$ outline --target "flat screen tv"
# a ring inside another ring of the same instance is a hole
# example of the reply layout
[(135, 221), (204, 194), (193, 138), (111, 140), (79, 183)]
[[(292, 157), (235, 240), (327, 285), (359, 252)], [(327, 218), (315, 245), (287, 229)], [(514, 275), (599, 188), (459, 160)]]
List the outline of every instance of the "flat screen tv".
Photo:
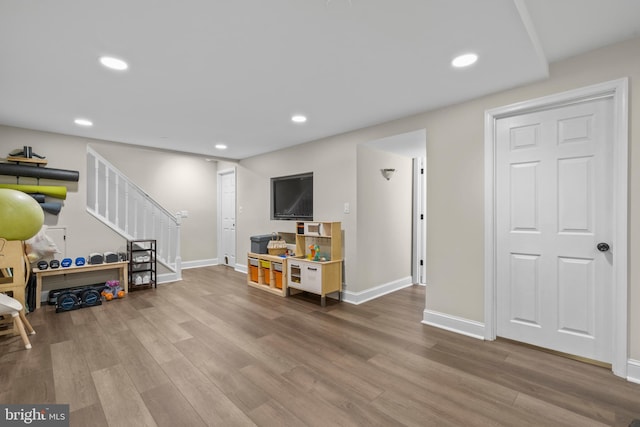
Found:
[(271, 178), (271, 219), (276, 220), (313, 220), (313, 172), (302, 174)]

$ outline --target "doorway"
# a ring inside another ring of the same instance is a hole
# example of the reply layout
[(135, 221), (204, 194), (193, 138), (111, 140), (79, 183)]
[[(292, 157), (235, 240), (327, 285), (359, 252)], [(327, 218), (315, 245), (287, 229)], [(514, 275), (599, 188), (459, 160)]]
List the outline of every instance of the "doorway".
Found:
[(222, 170), (218, 172), (218, 204), (219, 208), (218, 231), (218, 244), (219, 264), (221, 264), (235, 268), (236, 266), (236, 173), (235, 169)]
[(411, 276), (413, 284), (426, 285), (426, 279), (426, 155), (426, 129), (420, 129), (415, 131), (394, 135), (377, 140), (369, 141), (365, 145), (384, 151), (412, 159), (413, 176), (412, 183), (413, 188), (412, 201), (413, 220), (412, 225)]
[(627, 79), (622, 79), (487, 111), (485, 119), (485, 339), (495, 339), (497, 335), (547, 348), (610, 363), (615, 375), (626, 376), (627, 348), (627, 159), (628, 155), (627, 116)]

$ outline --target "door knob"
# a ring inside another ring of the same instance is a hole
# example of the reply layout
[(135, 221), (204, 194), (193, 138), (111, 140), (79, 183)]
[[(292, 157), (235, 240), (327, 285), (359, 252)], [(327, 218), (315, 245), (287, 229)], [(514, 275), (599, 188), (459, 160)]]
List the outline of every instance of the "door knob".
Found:
[(606, 252), (609, 251), (610, 247), (609, 244), (602, 242), (597, 244), (597, 249), (602, 252)]

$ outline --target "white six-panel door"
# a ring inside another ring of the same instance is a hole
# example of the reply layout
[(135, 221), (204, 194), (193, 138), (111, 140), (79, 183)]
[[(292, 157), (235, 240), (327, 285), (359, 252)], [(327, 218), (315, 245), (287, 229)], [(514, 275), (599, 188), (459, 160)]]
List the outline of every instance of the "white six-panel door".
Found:
[(496, 246), (497, 314), (496, 331), (499, 336), (591, 359), (610, 363), (612, 356), (612, 252), (598, 250), (598, 243), (612, 244), (613, 173), (612, 168), (612, 99), (604, 98), (567, 106), (500, 119), (496, 123)]
[(220, 196), (221, 232), (222, 232), (221, 245), (218, 252), (221, 256), (221, 263), (230, 266), (235, 267), (236, 261), (236, 225), (236, 208), (235, 210), (236, 196), (235, 171), (229, 171), (219, 174), (221, 196)]

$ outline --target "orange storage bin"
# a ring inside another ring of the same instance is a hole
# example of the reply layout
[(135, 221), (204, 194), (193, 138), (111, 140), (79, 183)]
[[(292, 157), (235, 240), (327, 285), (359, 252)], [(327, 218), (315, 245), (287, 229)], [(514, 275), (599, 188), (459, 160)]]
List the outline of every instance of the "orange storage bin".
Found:
[(282, 289), (282, 264), (275, 263), (273, 264), (274, 272), (275, 285), (277, 289)]
[(276, 288), (281, 289), (282, 289), (282, 272), (280, 271), (276, 271), (274, 272), (275, 280), (275, 284)]
[(249, 261), (249, 276), (251, 281), (254, 282), (258, 282), (258, 260), (256, 259), (250, 258)]

